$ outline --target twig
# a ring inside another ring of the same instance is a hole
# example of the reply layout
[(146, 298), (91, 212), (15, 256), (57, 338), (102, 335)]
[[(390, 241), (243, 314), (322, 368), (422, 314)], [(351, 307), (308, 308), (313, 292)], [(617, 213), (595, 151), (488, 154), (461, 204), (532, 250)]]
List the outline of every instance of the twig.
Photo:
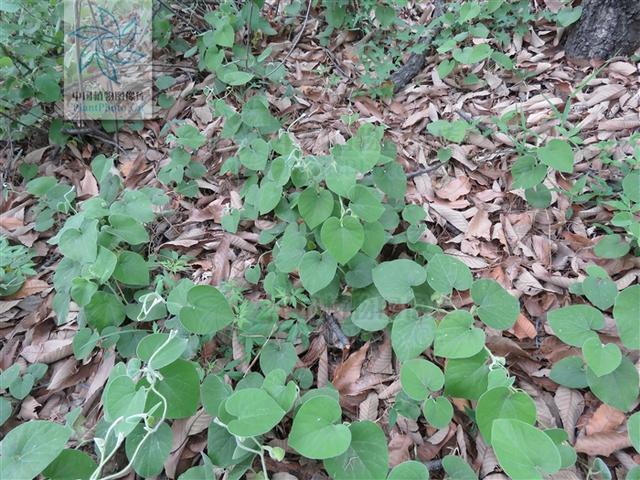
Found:
[(107, 137), (102, 135), (98, 134), (99, 130), (91, 129), (88, 132), (84, 129), (62, 129), (62, 133), (72, 135), (86, 135), (95, 138), (113, 146), (117, 148), (120, 152), (126, 153), (126, 151), (118, 142), (114, 141)]
[(290, 49), (283, 60), (275, 67), (269, 72), (264, 76), (269, 77), (274, 73), (281, 67), (283, 66), (286, 61), (291, 55), (297, 46), (303, 34), (308, 22), (311, 7), (312, 3), (312, 0), (308, 0), (307, 8), (303, 23), (297, 35), (294, 40), (292, 45)]
[(440, 18), (443, 14), (444, 10), (444, 0), (434, 0), (435, 7), (429, 29), (427, 33), (420, 42), (427, 47), (423, 53), (413, 53), (402, 67), (391, 75), (390, 79), (394, 86), (394, 94), (403, 88), (423, 69), (426, 62), (426, 54), (433, 40), (437, 35), (441, 29)]
[(437, 162), (431, 165), (428, 165), (415, 171), (407, 173), (406, 177), (409, 180), (414, 178), (436, 170), (441, 167), (445, 165), (447, 163)]
[(24, 123), (19, 120), (14, 118), (7, 114), (1, 111), (0, 110), (0, 115), (23, 126), (27, 128), (34, 128), (38, 130), (43, 133), (48, 135), (48, 131), (43, 128), (36, 125), (28, 125)]
[(344, 71), (341, 67), (337, 59), (331, 50), (321, 45), (320, 47), (322, 48), (328, 58), (329, 58), (336, 69), (341, 75), (349, 80), (351, 80), (349, 74)]

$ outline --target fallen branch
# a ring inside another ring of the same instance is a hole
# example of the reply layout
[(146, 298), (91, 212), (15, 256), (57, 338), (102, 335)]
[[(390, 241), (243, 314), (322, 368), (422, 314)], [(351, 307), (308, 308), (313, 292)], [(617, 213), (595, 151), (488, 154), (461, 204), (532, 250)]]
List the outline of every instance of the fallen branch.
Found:
[(413, 53), (402, 67), (391, 75), (390, 79), (394, 86), (394, 93), (396, 93), (406, 86), (424, 67), (426, 60), (426, 56), (431, 46), (433, 39), (437, 36), (441, 29), (440, 18), (443, 14), (444, 10), (444, 0), (434, 0), (435, 7), (430, 25), (426, 35), (422, 38), (420, 43), (424, 44), (426, 47), (422, 53)]

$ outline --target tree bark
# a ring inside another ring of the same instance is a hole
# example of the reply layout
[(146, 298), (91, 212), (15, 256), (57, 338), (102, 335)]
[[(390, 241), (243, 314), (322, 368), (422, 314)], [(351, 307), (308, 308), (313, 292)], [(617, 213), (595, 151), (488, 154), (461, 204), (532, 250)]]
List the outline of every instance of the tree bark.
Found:
[(577, 25), (570, 31), (565, 46), (566, 55), (570, 58), (583, 59), (596, 59), (605, 60), (617, 55), (631, 55), (640, 45), (640, 0), (584, 0), (582, 16)]

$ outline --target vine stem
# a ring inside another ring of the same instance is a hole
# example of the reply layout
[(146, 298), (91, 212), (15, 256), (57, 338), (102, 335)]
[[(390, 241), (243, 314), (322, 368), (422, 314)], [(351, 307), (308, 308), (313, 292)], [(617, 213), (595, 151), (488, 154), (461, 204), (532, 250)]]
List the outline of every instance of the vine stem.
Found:
[[(261, 465), (265, 480), (269, 480), (264, 453), (264, 447), (253, 437), (248, 437), (258, 446), (260, 450), (255, 450), (251, 448), (244, 445), (241, 441), (239, 437), (235, 435), (231, 432), (228, 432), (235, 437), (237, 447), (245, 451), (258, 455), (260, 459)], [(222, 427), (229, 431), (227, 425), (222, 422), (219, 418), (215, 417), (213, 420), (214, 423)]]
[[(132, 415), (126, 418), (127, 421), (139, 418), (143, 418), (147, 432), (137, 446), (127, 465), (119, 471), (105, 477), (100, 477), (100, 473), (106, 464), (119, 448), (125, 437), (121, 434), (118, 435), (118, 440), (114, 449), (105, 457), (103, 451), (101, 451), (101, 460), (97, 468), (90, 477), (90, 480), (114, 480), (123, 476), (131, 469), (140, 451), (150, 436), (156, 433), (166, 418), (168, 403), (165, 397), (155, 388), (155, 384), (160, 376), (155, 370), (147, 366), (143, 370), (150, 385), (148, 390), (154, 393), (160, 398), (161, 402), (157, 404), (147, 413)], [(173, 340), (177, 334), (177, 330), (172, 330), (166, 340), (151, 356), (147, 364), (151, 365), (156, 356)], [(162, 404), (162, 415), (160, 419), (154, 423), (154, 427), (149, 427), (148, 421), (160, 404)], [(125, 417), (120, 417), (113, 422), (107, 431), (104, 442), (106, 446), (106, 442), (110, 434), (119, 422), (125, 420)]]
[(254, 437), (250, 437), (258, 446), (261, 450), (255, 450), (245, 446), (241, 443), (238, 437), (235, 437), (237, 445), (240, 449), (253, 453), (257, 454), (259, 456), (263, 473), (265, 478), (265, 480), (269, 480), (269, 478), (264, 455), (264, 449)]

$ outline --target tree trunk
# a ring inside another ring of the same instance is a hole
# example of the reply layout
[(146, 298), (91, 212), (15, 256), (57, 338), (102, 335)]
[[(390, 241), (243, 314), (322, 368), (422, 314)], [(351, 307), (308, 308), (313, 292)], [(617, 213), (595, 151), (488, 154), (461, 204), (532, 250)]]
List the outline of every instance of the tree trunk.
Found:
[(640, 0), (583, 0), (583, 12), (578, 24), (569, 33), (565, 47), (566, 54), (569, 58), (588, 59), (599, 59), (604, 60), (617, 55), (631, 55), (640, 45)]

